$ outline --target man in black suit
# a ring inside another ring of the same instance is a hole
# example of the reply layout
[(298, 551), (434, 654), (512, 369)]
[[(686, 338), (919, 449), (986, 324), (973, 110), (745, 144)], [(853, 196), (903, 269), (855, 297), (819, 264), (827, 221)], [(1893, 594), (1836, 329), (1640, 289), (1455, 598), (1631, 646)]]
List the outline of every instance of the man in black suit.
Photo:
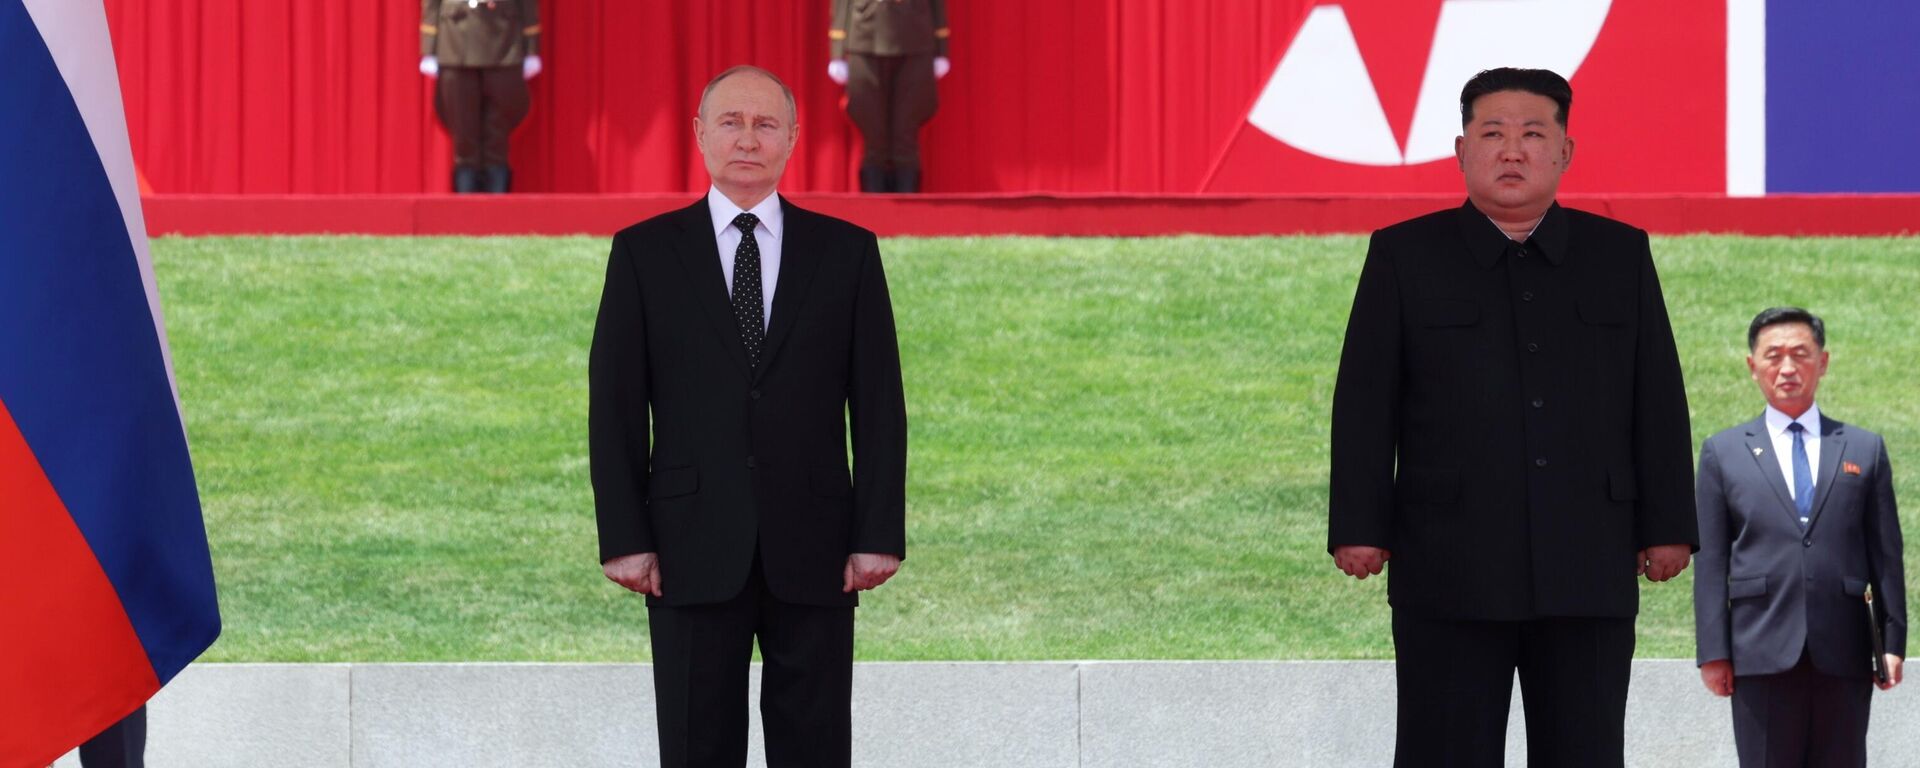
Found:
[[(1763, 311), (1749, 324), (1747, 365), (1768, 404), (1760, 418), (1713, 435), (1702, 445), (1697, 500), (1701, 545), (1694, 589), (1697, 653), (1704, 685), (1716, 695), (1731, 696), (1736, 747), (1742, 766), (1865, 766), (1875, 627), (1882, 638), (1887, 690), (1900, 683), (1906, 636), (1902, 540), (1887, 449), (1878, 434), (1824, 416), (1814, 398), (1829, 361), (1823, 320), (1801, 308), (1780, 307)], [(1869, 587), (1880, 617), (1870, 623), (1866, 599)]]
[(742, 767), (746, 758), (748, 672), (756, 637), (763, 661), (761, 708), (769, 766), (847, 766), (850, 762), (854, 607), (858, 591), (877, 587), (895, 573), (903, 556), (907, 424), (894, 325), (876, 238), (865, 229), (795, 207), (774, 193), (796, 139), (797, 117), (791, 91), (764, 69), (737, 66), (714, 78), (704, 91), (693, 131), (713, 183), (708, 196), (688, 207), (634, 225), (614, 237), (590, 360), (590, 444), (601, 558), (606, 577), (647, 597), (662, 765)]
[(1524, 689), (1530, 765), (1620, 766), (1640, 573), (1662, 582), (1685, 568), (1695, 537), (1687, 408), (1680, 366), (1645, 232), (1624, 224), (1555, 204), (1556, 187), (1574, 152), (1566, 127), (1572, 92), (1563, 77), (1544, 70), (1495, 69), (1477, 74), (1462, 92), (1463, 133), (1455, 147), (1468, 192), (1466, 204), (1375, 231), (1359, 278), (1333, 400), (1329, 548), (1339, 568), (1358, 579), (1381, 572), (1389, 560), (1398, 699), (1397, 766), (1500, 766), (1511, 690), (1516, 667)]

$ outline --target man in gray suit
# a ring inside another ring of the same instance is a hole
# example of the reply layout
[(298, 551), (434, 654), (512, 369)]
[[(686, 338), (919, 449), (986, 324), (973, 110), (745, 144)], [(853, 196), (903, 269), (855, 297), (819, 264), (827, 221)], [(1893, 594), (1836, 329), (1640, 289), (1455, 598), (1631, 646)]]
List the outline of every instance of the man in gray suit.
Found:
[[(1828, 364), (1823, 320), (1803, 309), (1782, 306), (1763, 311), (1750, 323), (1747, 365), (1769, 405), (1760, 418), (1713, 435), (1702, 445), (1697, 495), (1700, 540), (1695, 587), (1697, 656), (1704, 685), (1716, 695), (1731, 696), (1737, 750), (1742, 766), (1864, 766), (1871, 683), (1888, 690), (1900, 682), (1906, 631), (1901, 535), (1887, 450), (1879, 435), (1822, 415), (1814, 397)], [(1873, 680), (1874, 627), (1883, 638), (1886, 680)], [(1878, 620), (1868, 620), (1868, 589)]]

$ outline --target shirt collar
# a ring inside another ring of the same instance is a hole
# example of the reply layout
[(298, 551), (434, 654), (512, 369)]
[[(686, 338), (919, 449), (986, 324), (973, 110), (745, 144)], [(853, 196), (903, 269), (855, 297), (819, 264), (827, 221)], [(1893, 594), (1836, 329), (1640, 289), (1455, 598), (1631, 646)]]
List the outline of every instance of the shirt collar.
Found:
[[(1459, 221), (1462, 233), (1475, 260), (1483, 267), (1491, 267), (1516, 244), (1490, 219), (1468, 200), (1459, 210)], [(1568, 248), (1568, 225), (1566, 211), (1556, 202), (1551, 205), (1525, 243), (1532, 250), (1543, 255), (1549, 263), (1557, 266), (1565, 260)]]
[(1791, 418), (1771, 405), (1766, 407), (1764, 416), (1769, 435), (1787, 434), (1789, 423), (1799, 422), (1808, 434), (1816, 436), (1820, 434), (1820, 413), (1817, 402), (1796, 419)]
[(756, 229), (756, 236), (764, 234), (778, 241), (783, 233), (783, 211), (778, 192), (770, 194), (751, 209), (744, 211), (718, 190), (716, 186), (710, 186), (707, 200), (716, 238), (733, 226), (734, 219), (742, 212), (754, 214), (759, 220), (759, 225)]

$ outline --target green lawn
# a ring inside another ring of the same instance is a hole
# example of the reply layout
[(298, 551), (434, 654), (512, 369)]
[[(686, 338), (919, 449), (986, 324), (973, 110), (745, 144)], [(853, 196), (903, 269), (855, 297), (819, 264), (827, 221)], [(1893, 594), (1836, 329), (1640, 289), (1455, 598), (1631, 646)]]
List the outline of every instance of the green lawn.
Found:
[[(1391, 654), (1382, 581), (1345, 579), (1324, 555), (1327, 410), (1363, 237), (1238, 239), (900, 239), (883, 244), (901, 336), (911, 422), (910, 557), (897, 580), (867, 598), (859, 616), (862, 659), (1381, 658)], [(585, 440), (586, 356), (607, 248), (602, 238), (159, 238), (153, 247), (213, 547), (226, 628), (209, 661), (646, 660), (643, 604), (602, 578), (597, 563)], [(1757, 414), (1761, 403), (1741, 364), (1746, 320), (1767, 304), (1802, 303), (1829, 319), (1834, 364), (1821, 401), (1827, 412), (1885, 433), (1900, 468), (1914, 571), (1920, 407), (1909, 366), (1920, 360), (1920, 240), (1685, 238), (1654, 242), (1687, 369), (1696, 439)], [(1691, 657), (1690, 581), (1645, 586), (1639, 655)]]

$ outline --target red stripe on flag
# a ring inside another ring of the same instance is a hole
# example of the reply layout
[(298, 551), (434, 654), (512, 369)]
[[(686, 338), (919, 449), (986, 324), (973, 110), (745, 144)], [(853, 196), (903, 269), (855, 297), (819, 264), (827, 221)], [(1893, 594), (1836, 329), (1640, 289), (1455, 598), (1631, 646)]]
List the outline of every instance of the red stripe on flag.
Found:
[(4, 404), (0, 402), (0, 490), (7, 498), (0, 512), (0, 617), (8, 627), (0, 636), (0, 760), (0, 765), (45, 765), (132, 711), (159, 689), (157, 678), (111, 583), (51, 485)]

